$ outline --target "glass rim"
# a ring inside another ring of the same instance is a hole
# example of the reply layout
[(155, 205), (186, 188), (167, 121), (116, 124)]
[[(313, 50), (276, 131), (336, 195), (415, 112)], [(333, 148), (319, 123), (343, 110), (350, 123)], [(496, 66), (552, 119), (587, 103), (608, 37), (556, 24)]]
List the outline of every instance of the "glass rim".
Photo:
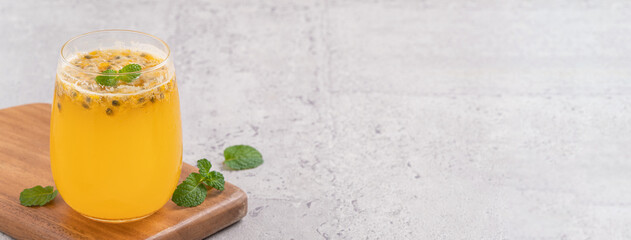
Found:
[(142, 70), (141, 71), (121, 73), (112, 73), (107, 75), (115, 76), (126, 75), (132, 73), (145, 73), (157, 70), (164, 66), (168, 61), (171, 55), (171, 51), (167, 43), (161, 39), (153, 35), (146, 33), (134, 30), (120, 29), (103, 29), (89, 32), (74, 36), (67, 41), (63, 44), (60, 50), (61, 61), (66, 65), (70, 66), (72, 69), (82, 73), (88, 74), (99, 75), (103, 73), (99, 72), (89, 71), (82, 68), (78, 67), (73, 64), (64, 56), (63, 52), (67, 45), (73, 41), (86, 36), (97, 33), (110, 32), (125, 32), (138, 34), (147, 36), (156, 40), (163, 44), (166, 49), (166, 57), (156, 65)]

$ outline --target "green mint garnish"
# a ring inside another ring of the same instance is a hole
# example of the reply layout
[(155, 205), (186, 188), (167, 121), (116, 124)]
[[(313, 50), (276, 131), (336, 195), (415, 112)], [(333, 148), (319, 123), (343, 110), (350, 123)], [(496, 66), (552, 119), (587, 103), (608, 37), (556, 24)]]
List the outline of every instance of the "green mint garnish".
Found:
[(206, 185), (217, 190), (223, 190), (225, 182), (222, 174), (215, 171), (210, 171), (211, 163), (206, 159), (201, 159), (196, 162), (199, 169), (199, 173), (192, 173), (180, 184), (179, 184), (174, 192), (171, 200), (179, 206), (186, 207), (192, 207), (200, 205), (205, 199), (207, 195)]
[(39, 185), (32, 188), (25, 189), (20, 193), (20, 197), (19, 199), (21, 204), (25, 206), (42, 206), (48, 203), (54, 199), (58, 195), (58, 191), (51, 186), (43, 187)]
[[(118, 71), (118, 72), (114, 70), (110, 69), (103, 71), (101, 75), (97, 76), (95, 79), (98, 84), (105, 86), (116, 86), (119, 80), (128, 83), (138, 78), (142, 74), (138, 73), (131, 73), (128, 72), (137, 72), (142, 70), (142, 67), (138, 64), (128, 64)], [(112, 76), (113, 73), (130, 73), (126, 75), (116, 76)]]
[[(119, 72), (120, 73), (137, 72), (142, 70), (142, 67), (138, 64), (129, 64), (120, 69)], [(131, 74), (124, 75), (117, 77), (117, 80), (123, 81), (128, 83), (138, 78), (141, 74), (139, 73), (129, 73)]]
[(116, 73), (116, 71), (111, 69), (109, 69), (102, 72), (103, 75), (100, 75), (95, 78), (96, 82), (101, 85), (106, 86), (115, 86), (117, 83), (116, 76), (114, 76), (110, 75)]
[(232, 169), (237, 170), (248, 169), (257, 167), (263, 163), (263, 161), (261, 153), (253, 147), (245, 145), (236, 145), (226, 148), (224, 151), (224, 155), (225, 159), (224, 164), (225, 164)]

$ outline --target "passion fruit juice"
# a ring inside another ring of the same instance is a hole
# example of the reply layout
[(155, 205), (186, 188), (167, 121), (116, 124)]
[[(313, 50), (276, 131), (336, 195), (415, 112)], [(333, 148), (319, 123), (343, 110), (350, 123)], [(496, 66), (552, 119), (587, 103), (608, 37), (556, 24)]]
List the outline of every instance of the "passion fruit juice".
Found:
[(55, 183), (64, 201), (77, 211), (85, 216), (105, 220), (133, 219), (149, 215), (162, 207), (170, 198), (176, 186), (181, 169), (182, 157), (182, 140), (178, 92), (175, 77), (166, 66), (151, 73), (144, 73), (132, 83), (111, 87), (106, 87), (96, 84), (92, 75), (81, 74), (82, 70), (102, 71), (106, 69), (120, 69), (124, 64), (133, 63), (142, 65), (143, 69), (155, 67), (161, 60), (148, 53), (121, 49), (96, 51), (77, 56), (71, 61), (72, 65), (58, 71), (55, 90), (51, 123), (51, 165)]

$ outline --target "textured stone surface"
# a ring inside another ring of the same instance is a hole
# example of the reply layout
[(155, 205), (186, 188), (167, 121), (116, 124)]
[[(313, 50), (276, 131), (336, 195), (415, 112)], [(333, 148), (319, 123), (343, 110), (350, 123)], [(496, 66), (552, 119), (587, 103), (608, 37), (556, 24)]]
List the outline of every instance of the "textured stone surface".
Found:
[(186, 163), (206, 156), (218, 165), (223, 148), (233, 144), (250, 144), (262, 151), (266, 162), (257, 169), (236, 172), (224, 170), (227, 179), (248, 192), (250, 212), (241, 222), (216, 234), (215, 239), (631, 239), (631, 115), (631, 5), (623, 1), (392, 1), (224, 1), (102, 2), (25, 0), (0, 3), (0, 90), (0, 108), (32, 102), (50, 102), (58, 52), (64, 41), (75, 35), (97, 29), (114, 28), (134, 29), (158, 35), (170, 44), (174, 52), (181, 93)]

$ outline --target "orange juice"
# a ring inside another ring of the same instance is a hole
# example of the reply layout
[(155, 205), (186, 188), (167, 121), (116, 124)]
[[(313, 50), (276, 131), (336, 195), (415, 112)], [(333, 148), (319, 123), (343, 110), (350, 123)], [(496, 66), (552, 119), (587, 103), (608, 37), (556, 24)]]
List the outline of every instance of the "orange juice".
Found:
[[(50, 147), (52, 173), (57, 187), (65, 202), (78, 212), (89, 218), (105, 221), (125, 221), (145, 217), (160, 209), (170, 198), (178, 182), (182, 161), (182, 138), (178, 91), (172, 67), (158, 65), (165, 60), (146, 52), (124, 49), (105, 49), (78, 54), (70, 59), (69, 64), (58, 69), (51, 122)], [(131, 83), (119, 82), (117, 86), (100, 86), (93, 78), (106, 69), (117, 70), (130, 63), (140, 64), (143, 69), (154, 69), (154, 71), (144, 72)]]

